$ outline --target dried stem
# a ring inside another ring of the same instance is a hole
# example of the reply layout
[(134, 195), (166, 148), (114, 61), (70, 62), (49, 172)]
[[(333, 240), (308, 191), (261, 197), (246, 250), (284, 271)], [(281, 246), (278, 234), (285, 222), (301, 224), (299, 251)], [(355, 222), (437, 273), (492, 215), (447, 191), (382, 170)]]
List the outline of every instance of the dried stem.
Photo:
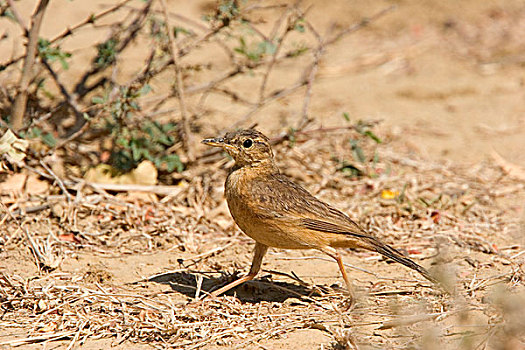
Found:
[(75, 95), (70, 94), (65, 86), (61, 81), (57, 73), (53, 69), (45, 58), (42, 58), (42, 62), (44, 66), (48, 71), (55, 82), (58, 86), (67, 103), (73, 110), (77, 119), (83, 118), (83, 114), (81, 110), (82, 108), (79, 106)]
[(181, 121), (182, 127), (180, 130), (180, 134), (183, 144), (184, 149), (188, 158), (189, 162), (193, 162), (195, 159), (192, 144), (192, 140), (188, 117), (184, 88), (182, 78), (181, 68), (178, 62), (178, 53), (179, 51), (176, 45), (174, 35), (169, 25), (169, 18), (167, 10), (166, 0), (161, 0), (166, 25), (166, 29), (170, 44), (169, 48), (172, 58), (175, 72), (177, 95), (179, 102), (181, 114)]
[(67, 190), (63, 182), (51, 169), (44, 161), (40, 161), (41, 166), (52, 176), (59, 186), (63, 193), (66, 197), (69, 204), (71, 201), (71, 196), (69, 192)]
[(16, 20), (23, 30), (26, 37), (28, 36), (28, 32), (27, 27), (24, 22), (22, 18), (17, 10), (13, 0), (7, 0), (7, 2), (12, 13)]
[[(40, 0), (36, 10), (32, 17), (29, 33), (28, 41), (22, 73), (18, 86), (18, 93), (12, 109), (11, 124), (15, 131), (19, 130), (23, 124), (23, 118), (25, 114), (27, 102), (29, 85), (32, 79), (33, 67), (35, 62), (40, 29), (44, 14), (50, 0)], [(23, 22), (19, 24), (23, 26)]]
[(20, 223), (18, 219), (14, 217), (13, 213), (4, 205), (1, 201), (0, 204), (5, 212), (10, 216), (13, 221), (15, 221), (20, 230), (24, 232), (25, 236), (31, 247), (31, 251), (33, 256), (35, 260), (35, 264), (39, 269), (41, 266), (45, 266), (45, 258), (42, 254), (38, 246), (31, 235), (27, 228), (21, 223)]
[[(277, 57), (279, 53), (283, 43), (286, 37), (291, 31), (293, 29), (290, 24), (286, 28), (282, 36), (279, 38), (270, 62), (268, 65), (261, 84), (259, 91), (259, 104), (264, 100), (264, 94), (269, 76), (277, 60)], [(270, 41), (273, 43), (276, 38), (275, 38), (278, 28), (279, 28), (289, 12), (288, 8), (280, 17), (275, 24), (270, 37)]]
[[(90, 15), (85, 19), (79, 23), (71, 27), (68, 27), (65, 31), (51, 39), (50, 42), (52, 44), (59, 40), (63, 39), (73, 34), (77, 30), (89, 24), (94, 24), (98, 20), (118, 10), (132, 0), (123, 0), (123, 1), (107, 9), (102, 11), (98, 14)], [(25, 57), (25, 55), (20, 55), (0, 65), (1, 67), (6, 68), (15, 63), (16, 63)], [(7, 1), (12, 2), (12, 0)], [(20, 21), (19, 23), (23, 25)]]
[(338, 33), (337, 35), (330, 39), (325, 41), (325, 46), (330, 45), (338, 41), (348, 34), (355, 32), (359, 30), (373, 22), (390, 13), (397, 9), (397, 5), (392, 5), (378, 12), (370, 17), (362, 19), (361, 22), (357, 23)]

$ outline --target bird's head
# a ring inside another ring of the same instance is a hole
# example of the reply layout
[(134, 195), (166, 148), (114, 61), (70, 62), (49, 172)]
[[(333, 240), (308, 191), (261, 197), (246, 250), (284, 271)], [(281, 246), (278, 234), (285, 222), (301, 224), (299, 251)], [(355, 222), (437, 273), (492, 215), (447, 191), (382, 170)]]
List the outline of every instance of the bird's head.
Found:
[(256, 166), (273, 165), (273, 154), (269, 140), (265, 135), (258, 131), (253, 129), (246, 129), (228, 133), (223, 137), (205, 139), (201, 142), (207, 145), (216, 147), (220, 147), (226, 151), (235, 161), (238, 167), (251, 166)]

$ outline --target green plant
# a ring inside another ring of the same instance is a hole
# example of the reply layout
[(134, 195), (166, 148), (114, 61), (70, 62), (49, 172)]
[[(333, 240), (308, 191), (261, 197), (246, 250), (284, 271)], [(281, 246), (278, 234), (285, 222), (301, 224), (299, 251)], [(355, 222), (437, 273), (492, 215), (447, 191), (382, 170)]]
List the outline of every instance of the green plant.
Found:
[(50, 133), (44, 131), (38, 127), (31, 127), (33, 128), (29, 128), (27, 132), (20, 132), (20, 136), (24, 138), (25, 139), (39, 139), (48, 146), (50, 147), (54, 147), (56, 145), (57, 141), (55, 137)]
[(147, 120), (138, 123), (133, 123), (136, 112), (140, 109), (136, 100), (150, 91), (150, 87), (146, 84), (139, 89), (135, 89), (128, 87), (122, 87), (118, 96), (113, 101), (108, 101), (108, 97), (93, 97), (93, 102), (97, 104), (104, 104), (109, 114), (105, 119), (105, 129), (109, 131), (112, 143), (111, 155), (109, 162), (117, 171), (126, 172), (134, 168), (144, 160), (152, 161), (159, 170), (174, 171), (182, 171), (184, 167), (177, 154), (168, 154), (168, 149), (174, 145), (177, 140), (172, 134), (177, 128), (177, 124), (169, 122), (163, 123)]
[(110, 159), (113, 166), (117, 169), (127, 171), (137, 166), (141, 161), (146, 160), (153, 162), (158, 169), (165, 170), (169, 172), (176, 171), (180, 172), (185, 168), (177, 154), (167, 154), (168, 148), (174, 145), (176, 140), (170, 133), (178, 127), (173, 123), (166, 123), (162, 124), (154, 121), (147, 121), (143, 124), (136, 128), (125, 127), (121, 129), (122, 133), (116, 136), (115, 141), (115, 146)]
[(267, 40), (252, 44), (247, 44), (244, 37), (240, 37), (239, 40), (240, 45), (234, 49), (236, 52), (241, 54), (247, 58), (252, 61), (257, 62), (262, 59), (266, 55), (272, 55), (276, 49), (276, 45)]
[(98, 50), (97, 56), (95, 59), (95, 66), (98, 68), (103, 68), (107, 67), (113, 63), (116, 59), (117, 51), (117, 47), (118, 41), (114, 37), (110, 39), (97, 45), (97, 52)]
[[(267, 55), (274, 55), (282, 43), (283, 37), (278, 37), (260, 41), (248, 43), (245, 36), (239, 36), (239, 46), (235, 47), (234, 51), (244, 56), (250, 60), (256, 63), (258, 62)], [(305, 45), (307, 44), (294, 42), (292, 44), (294, 47), (286, 53), (286, 57), (296, 57), (301, 55), (310, 49)], [(301, 33), (305, 33), (306, 30), (304, 18), (298, 18), (293, 20), (289, 26), (286, 33), (292, 30)], [(246, 27), (250, 35), (254, 35), (254, 31), (250, 27)], [(240, 22), (245, 24), (244, 22)]]
[(286, 57), (291, 57), (289, 58), (297, 57), (309, 51), (309, 47), (307, 47), (305, 43), (301, 43), (295, 42), (291, 45), (293, 45), (293, 48), (286, 53)]
[(16, 22), (16, 19), (12, 12), (12, 11), (9, 7), (8, 3), (4, 1), (0, 1), (0, 17), (5, 17), (15, 22)]
[(233, 19), (234, 21), (241, 13), (238, 2), (235, 0), (224, 0), (219, 2), (215, 14), (203, 16), (203, 20), (211, 22), (212, 21), (216, 21), (222, 24), (223, 27), (227, 27)]
[(50, 62), (59, 61), (61, 64), (63, 69), (68, 69), (69, 65), (65, 59), (72, 57), (70, 53), (62, 51), (58, 46), (54, 47), (50, 45), (52, 44), (47, 40), (39, 37), (37, 46), (38, 50), (38, 53), (41, 58), (45, 59)]
[[(372, 177), (376, 175), (375, 169), (377, 164), (379, 161), (379, 157), (376, 149), (365, 152), (365, 146), (369, 147), (370, 140), (373, 146), (382, 143), (382, 140), (372, 131), (373, 125), (359, 120), (352, 128), (357, 132), (357, 137), (348, 139), (354, 160), (354, 163), (345, 160), (341, 160), (338, 170), (341, 171), (351, 177), (359, 177), (367, 175)], [(344, 119), (349, 122), (350, 118), (348, 113), (344, 112), (343, 115)], [(372, 171), (366, 171), (364, 170), (370, 167)]]

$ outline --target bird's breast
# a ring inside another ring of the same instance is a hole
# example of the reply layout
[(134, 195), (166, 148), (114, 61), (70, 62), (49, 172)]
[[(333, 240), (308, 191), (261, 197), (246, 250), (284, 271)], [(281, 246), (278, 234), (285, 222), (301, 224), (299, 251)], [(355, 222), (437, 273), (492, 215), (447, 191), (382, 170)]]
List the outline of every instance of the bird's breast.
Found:
[(252, 224), (257, 224), (256, 215), (253, 208), (254, 204), (253, 183), (254, 175), (242, 168), (232, 171), (227, 177), (225, 185), (225, 195), (229, 209), (235, 221), (244, 232)]
[[(230, 212), (235, 222), (243, 232), (255, 240), (261, 243), (271, 247), (290, 249), (303, 249), (307, 247), (297, 235), (294, 235), (288, 227), (284, 227), (279, 221), (272, 218), (271, 197), (268, 193), (262, 193), (272, 190), (260, 185), (264, 179), (257, 178), (258, 174), (254, 174), (241, 168), (233, 171), (229, 175), (225, 184), (225, 195)], [(261, 198), (267, 198), (263, 201)]]

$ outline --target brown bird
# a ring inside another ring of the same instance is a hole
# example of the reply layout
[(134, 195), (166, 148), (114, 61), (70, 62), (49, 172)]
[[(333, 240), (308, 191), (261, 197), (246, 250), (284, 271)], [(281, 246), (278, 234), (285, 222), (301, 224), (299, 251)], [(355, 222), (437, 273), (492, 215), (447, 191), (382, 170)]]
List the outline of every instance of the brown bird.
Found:
[(213, 138), (202, 140), (204, 144), (222, 148), (235, 160), (235, 164), (231, 170), (225, 182), (225, 195), (229, 209), (233, 218), (242, 231), (256, 241), (254, 255), (251, 268), (248, 274), (211, 293), (213, 296), (217, 296), (240, 284), (253, 279), (260, 270), (263, 258), (269, 247), (288, 249), (317, 249), (332, 257), (337, 263), (350, 294), (353, 300), (353, 289), (345, 270), (341, 257), (335, 248), (362, 248), (380, 253), (384, 256), (417, 271), (431, 282), (438, 283), (427, 270), (402, 254), (402, 253), (371, 235), (346, 215), (328, 204), (317, 199), (306, 190), (281, 174), (275, 163), (269, 140), (266, 136), (255, 130), (251, 129), (228, 133), (223, 138)]

